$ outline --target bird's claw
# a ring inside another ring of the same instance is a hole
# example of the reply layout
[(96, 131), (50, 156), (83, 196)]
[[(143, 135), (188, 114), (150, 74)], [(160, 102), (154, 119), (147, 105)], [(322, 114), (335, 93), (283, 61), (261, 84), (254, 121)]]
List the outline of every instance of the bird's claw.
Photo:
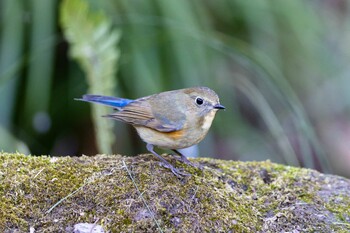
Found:
[(187, 165), (197, 168), (201, 170), (203, 170), (203, 166), (202, 165), (198, 163), (194, 163), (189, 160), (184, 156), (180, 156), (180, 158), (178, 160), (186, 164)]
[(198, 163), (194, 163), (192, 162), (188, 159), (186, 159), (188, 158), (179, 151), (174, 149), (173, 150), (176, 154), (180, 156), (180, 158), (176, 158), (178, 157), (176, 155), (175, 157), (177, 160), (182, 162), (186, 164), (187, 165), (197, 168), (201, 170), (203, 170), (203, 166)]
[(176, 168), (170, 164), (165, 164), (167, 163), (160, 162), (160, 165), (166, 168), (170, 169), (173, 174), (180, 178), (183, 178), (183, 176), (190, 176), (190, 174), (182, 171), (181, 170)]

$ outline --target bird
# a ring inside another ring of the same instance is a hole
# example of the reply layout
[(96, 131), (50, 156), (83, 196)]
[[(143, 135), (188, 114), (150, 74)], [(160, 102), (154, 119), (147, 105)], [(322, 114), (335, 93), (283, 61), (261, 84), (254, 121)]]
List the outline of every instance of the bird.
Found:
[(196, 166), (191, 162), (181, 153), (178, 150), (198, 144), (206, 135), (218, 110), (225, 109), (220, 103), (218, 95), (211, 89), (207, 87), (192, 87), (182, 89), (167, 91), (132, 100), (130, 99), (100, 95), (86, 94), (76, 100), (105, 105), (114, 108), (115, 112), (104, 116), (105, 117), (131, 124), (136, 130), (141, 139), (146, 143), (147, 150), (156, 156), (164, 167), (170, 169), (173, 174), (179, 177), (190, 175), (176, 168), (154, 150), (154, 146), (165, 149), (173, 150), (176, 154), (180, 155), (180, 160), (189, 165)]

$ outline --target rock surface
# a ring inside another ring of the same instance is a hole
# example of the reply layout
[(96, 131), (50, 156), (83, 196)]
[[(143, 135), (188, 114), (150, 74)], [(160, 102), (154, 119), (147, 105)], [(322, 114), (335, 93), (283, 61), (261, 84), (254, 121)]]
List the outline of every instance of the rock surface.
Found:
[(99, 155), (92, 157), (39, 157), (2, 153), (0, 159), (0, 232), (73, 232), (75, 224), (86, 223), (101, 227), (104, 232), (350, 232), (350, 180), (338, 176), (322, 174), (313, 170), (296, 168), (267, 162), (236, 162), (202, 158), (191, 161), (201, 164), (204, 168), (200, 170), (185, 165), (177, 161), (174, 156), (165, 156), (169, 162), (193, 175), (180, 179), (173, 175), (168, 169), (161, 167), (153, 155), (141, 155), (134, 157), (124, 157), (117, 155)]

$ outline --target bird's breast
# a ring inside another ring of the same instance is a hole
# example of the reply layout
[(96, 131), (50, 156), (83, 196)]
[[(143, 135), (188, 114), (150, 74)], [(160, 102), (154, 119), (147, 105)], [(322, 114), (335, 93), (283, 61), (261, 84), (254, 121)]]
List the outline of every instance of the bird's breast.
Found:
[(149, 128), (141, 126), (134, 126), (136, 129), (139, 135), (142, 139), (145, 142), (159, 147), (171, 149), (178, 149), (188, 147), (194, 144), (193, 138), (189, 137), (189, 132), (185, 130), (179, 130), (171, 132), (162, 132)]
[(187, 118), (187, 121), (182, 129), (171, 132), (161, 132), (147, 127), (134, 125), (137, 131), (140, 136), (145, 142), (159, 147), (171, 149), (177, 149), (186, 148), (193, 145), (198, 143), (204, 138), (208, 131), (210, 127), (215, 116), (216, 111), (212, 111), (207, 114), (198, 118), (190, 115), (191, 120)]
[(164, 135), (173, 139), (173, 140), (177, 140), (182, 138), (184, 135), (185, 131), (183, 130), (179, 130), (175, 131), (166, 133), (164, 133)]

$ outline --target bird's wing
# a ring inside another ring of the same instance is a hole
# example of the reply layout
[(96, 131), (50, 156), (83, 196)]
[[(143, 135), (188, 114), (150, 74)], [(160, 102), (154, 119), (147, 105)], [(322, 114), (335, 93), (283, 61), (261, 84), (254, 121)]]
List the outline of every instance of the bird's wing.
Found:
[(140, 99), (133, 102), (122, 108), (120, 111), (108, 115), (105, 117), (109, 117), (115, 119), (134, 125), (138, 125), (143, 126), (154, 129), (158, 131), (165, 132), (171, 132), (179, 130), (183, 127), (185, 120), (184, 116), (181, 115), (181, 119), (175, 119), (172, 117), (168, 117), (169, 113), (167, 112), (160, 114), (155, 113), (152, 111), (152, 107), (150, 103), (144, 99)]

